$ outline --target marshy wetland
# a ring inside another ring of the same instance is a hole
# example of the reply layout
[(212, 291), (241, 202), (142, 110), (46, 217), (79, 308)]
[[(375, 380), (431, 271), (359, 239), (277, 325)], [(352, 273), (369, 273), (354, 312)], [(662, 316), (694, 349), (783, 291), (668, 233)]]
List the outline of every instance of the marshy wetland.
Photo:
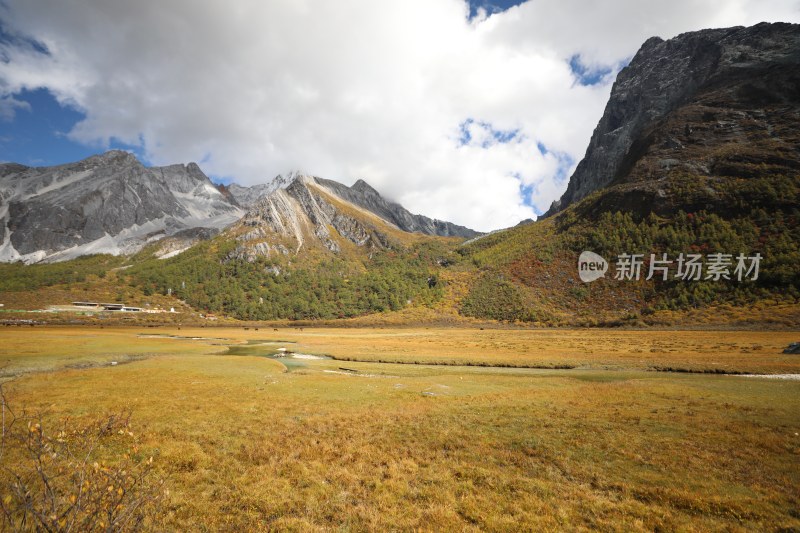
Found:
[(153, 458), (153, 477), (164, 481), (165, 493), (147, 519), (146, 528), (160, 530), (491, 530), (767, 530), (800, 528), (800, 381), (745, 377), (737, 374), (800, 374), (800, 356), (781, 353), (798, 335), (792, 332), (553, 330), (397, 328), (393, 329), (153, 328), (13, 327), (0, 330), (3, 386), (9, 405), (41, 414), (44, 428), (129, 410), (139, 452)]

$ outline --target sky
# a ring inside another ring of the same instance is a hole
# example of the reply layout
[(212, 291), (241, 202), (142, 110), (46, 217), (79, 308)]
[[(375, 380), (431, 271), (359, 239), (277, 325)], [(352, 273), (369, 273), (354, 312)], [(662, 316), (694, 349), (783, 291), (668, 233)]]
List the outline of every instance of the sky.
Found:
[(542, 213), (562, 194), (603, 112), (614, 79), (648, 37), (670, 38), (686, 31), (776, 21), (800, 22), (800, 0), (527, 0), (239, 0), (232, 2), (177, 0), (0, 0), (0, 160), (38, 166), (72, 162), (113, 147), (132, 151), (147, 165), (197, 162), (216, 182), (253, 185), (294, 170), (350, 184), (360, 178), (413, 212), (486, 231), (510, 226)]

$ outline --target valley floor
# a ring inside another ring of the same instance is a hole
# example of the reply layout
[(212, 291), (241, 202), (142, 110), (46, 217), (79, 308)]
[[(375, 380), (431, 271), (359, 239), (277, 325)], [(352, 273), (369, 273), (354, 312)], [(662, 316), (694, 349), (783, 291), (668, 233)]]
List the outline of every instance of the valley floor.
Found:
[[(800, 339), (798, 332), (437, 329), (166, 328), (9, 327), (0, 329), (0, 357), (8, 406), (42, 414), (43, 428), (97, 419), (130, 408), (139, 456), (153, 458), (153, 480), (164, 479), (167, 492), (147, 518), (146, 528), (160, 530), (490, 530), (792, 530), (800, 527), (800, 380), (737, 376), (741, 374), (800, 375), (800, 355), (782, 354), (783, 347)], [(25, 469), (24, 460), (6, 452), (3, 467)], [(3, 478), (2, 497), (11, 486)]]

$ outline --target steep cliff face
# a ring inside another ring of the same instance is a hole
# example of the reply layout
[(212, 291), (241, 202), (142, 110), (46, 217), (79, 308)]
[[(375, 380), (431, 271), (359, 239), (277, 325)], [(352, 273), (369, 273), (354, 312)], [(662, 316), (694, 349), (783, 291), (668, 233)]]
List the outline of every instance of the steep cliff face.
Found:
[(62, 260), (90, 253), (133, 253), (148, 242), (192, 228), (224, 228), (239, 219), (244, 212), (225, 198), (194, 163), (161, 167), (145, 167), (131, 154), (121, 151), (111, 151), (76, 163), (50, 167), (33, 168), (14, 164), (0, 165), (0, 226), (3, 232), (0, 247), (0, 260), (34, 262), (44, 260)]
[(786, 23), (764, 24), (746, 28), (741, 27), (690, 32), (666, 41), (655, 37), (646, 41), (630, 63), (619, 73), (604, 113), (594, 132), (585, 156), (570, 179), (567, 190), (545, 215), (551, 215), (599, 190), (610, 187), (601, 202), (588, 210), (616, 208), (644, 213), (651, 211), (664, 212), (683, 206), (693, 209), (714, 208), (730, 202), (730, 180), (782, 176), (797, 176), (800, 168), (800, 26)]

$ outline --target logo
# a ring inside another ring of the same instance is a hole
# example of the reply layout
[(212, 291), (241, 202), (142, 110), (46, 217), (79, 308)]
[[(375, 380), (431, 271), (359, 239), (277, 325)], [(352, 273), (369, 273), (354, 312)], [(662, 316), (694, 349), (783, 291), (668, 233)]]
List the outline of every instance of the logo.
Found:
[(590, 251), (583, 251), (580, 255), (578, 261), (578, 266), (579, 276), (582, 281), (586, 283), (592, 282), (604, 276), (608, 269), (608, 263), (602, 256)]
[[(712, 253), (704, 255), (695, 253), (681, 253), (674, 259), (669, 258), (667, 253), (645, 255), (623, 253), (616, 256), (615, 273), (612, 279), (624, 281), (644, 279), (648, 281), (652, 279), (690, 281), (754, 281), (758, 279), (762, 257), (759, 252), (749, 256), (743, 253), (737, 254)], [(588, 283), (604, 277), (610, 265), (602, 256), (590, 251), (585, 251), (580, 254), (578, 261), (578, 274), (583, 282)]]

